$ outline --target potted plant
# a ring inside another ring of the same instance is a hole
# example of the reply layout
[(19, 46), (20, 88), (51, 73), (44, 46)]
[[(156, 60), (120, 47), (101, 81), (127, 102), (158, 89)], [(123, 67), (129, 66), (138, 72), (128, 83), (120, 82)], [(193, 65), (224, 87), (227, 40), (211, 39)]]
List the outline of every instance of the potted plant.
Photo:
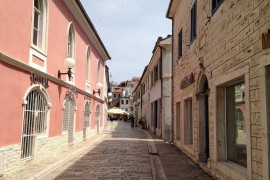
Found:
[(137, 122), (141, 125), (142, 129), (146, 129), (147, 127), (147, 122), (145, 117), (144, 117), (140, 118), (141, 119)]

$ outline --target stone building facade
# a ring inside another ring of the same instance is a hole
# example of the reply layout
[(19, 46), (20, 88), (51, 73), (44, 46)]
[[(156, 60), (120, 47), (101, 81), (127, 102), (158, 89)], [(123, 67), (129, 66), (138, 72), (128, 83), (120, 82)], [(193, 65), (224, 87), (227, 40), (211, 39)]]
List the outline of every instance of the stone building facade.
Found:
[(145, 68), (142, 74), (141, 79), (137, 87), (135, 88), (134, 95), (136, 98), (136, 107), (135, 109), (138, 115), (137, 119), (145, 121), (148, 129), (163, 139), (167, 141), (171, 141), (172, 137), (172, 131), (171, 127), (172, 123), (171, 112), (171, 100), (172, 77), (171, 50), (172, 39), (171, 35), (166, 36), (168, 37), (163, 38), (159, 37), (156, 43), (152, 52), (152, 56), (148, 64)]
[(219, 179), (269, 179), (269, 128), (270, 124), (269, 94), (270, 88), (269, 84), (270, 46), (270, 0), (241, 0), (237, 1), (231, 0), (210, 0), (206, 1), (198, 0), (171, 0), (166, 17), (172, 19), (173, 49), (173, 132), (174, 144), (183, 151), (194, 161), (213, 176)]

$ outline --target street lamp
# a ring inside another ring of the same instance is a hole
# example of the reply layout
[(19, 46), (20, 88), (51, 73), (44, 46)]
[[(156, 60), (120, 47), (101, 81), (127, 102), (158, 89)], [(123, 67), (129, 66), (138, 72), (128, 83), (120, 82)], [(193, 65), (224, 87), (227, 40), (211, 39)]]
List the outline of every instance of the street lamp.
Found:
[(103, 86), (102, 83), (98, 82), (100, 83), (97, 83), (97, 89), (99, 89), (95, 91), (94, 89), (93, 91), (93, 95), (96, 93), (98, 93), (100, 97), (100, 90)]
[(69, 58), (66, 58), (64, 63), (66, 68), (68, 69), (67, 72), (63, 73), (60, 72), (60, 70), (58, 70), (58, 78), (61, 79), (61, 75), (67, 74), (69, 79), (69, 82), (72, 76), (72, 72), (74, 74), (71, 69), (75, 66), (75, 60), (73, 58), (67, 57)]

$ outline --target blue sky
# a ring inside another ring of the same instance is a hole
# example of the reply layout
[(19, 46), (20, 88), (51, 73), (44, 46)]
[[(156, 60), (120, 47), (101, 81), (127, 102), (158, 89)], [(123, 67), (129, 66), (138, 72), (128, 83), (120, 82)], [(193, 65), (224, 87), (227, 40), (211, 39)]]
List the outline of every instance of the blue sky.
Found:
[(110, 80), (116, 82), (120, 82), (132, 79), (132, 77), (141, 77), (144, 67), (149, 63), (156, 40), (160, 36), (165, 37), (169, 34), (171, 34), (171, 21), (165, 17), (167, 9), (169, 4), (169, 0), (80, 0), (83, 5), (95, 27), (105, 46), (112, 58), (111, 60), (107, 61), (111, 76)]

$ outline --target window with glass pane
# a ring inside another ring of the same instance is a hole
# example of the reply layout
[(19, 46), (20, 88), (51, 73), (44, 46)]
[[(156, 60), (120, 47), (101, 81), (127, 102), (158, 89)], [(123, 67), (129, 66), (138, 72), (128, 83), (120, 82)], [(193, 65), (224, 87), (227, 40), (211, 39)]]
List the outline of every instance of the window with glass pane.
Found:
[(227, 146), (227, 156), (228, 160), (229, 160), (246, 167), (247, 165), (247, 158), (246, 139), (245, 116), (245, 93), (244, 91), (245, 87), (244, 83), (239, 83), (241, 84), (234, 85), (226, 88), (226, 112)]
[(33, 20), (34, 18), (33, 27), (33, 44), (39, 47), (41, 47), (42, 43), (42, 29), (43, 21), (42, 23), (43, 18), (43, 14), (42, 10), (43, 10), (42, 6), (42, 2), (41, 2), (38, 0), (34, 0), (34, 16)]
[(68, 42), (68, 57), (71, 57), (72, 59), (73, 55), (73, 34), (71, 29), (71, 27), (69, 31)]
[(90, 63), (90, 50), (88, 46), (87, 53), (86, 68), (86, 81), (89, 82), (90, 82), (90, 72), (91, 68)]
[(182, 57), (182, 29), (181, 29), (178, 35), (178, 58)]
[(197, 10), (197, 1), (195, 1), (192, 7), (190, 12), (191, 16), (191, 28), (190, 41), (192, 42), (196, 37), (196, 26)]
[(224, 0), (212, 0), (212, 13), (214, 13), (218, 8), (222, 2)]

